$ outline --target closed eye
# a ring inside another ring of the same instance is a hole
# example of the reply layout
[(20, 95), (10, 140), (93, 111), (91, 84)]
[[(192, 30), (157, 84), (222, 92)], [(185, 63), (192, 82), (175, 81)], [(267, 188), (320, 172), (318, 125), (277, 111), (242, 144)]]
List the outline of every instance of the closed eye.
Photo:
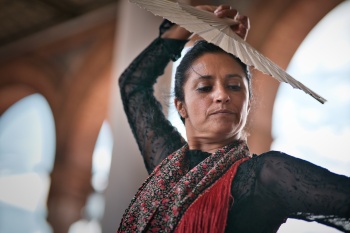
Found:
[(198, 87), (196, 90), (199, 92), (210, 92), (212, 90), (212, 86), (204, 86), (202, 87)]
[(235, 85), (228, 85), (227, 88), (230, 88), (228, 89), (232, 90), (236, 91), (241, 90), (241, 85), (237, 84)]

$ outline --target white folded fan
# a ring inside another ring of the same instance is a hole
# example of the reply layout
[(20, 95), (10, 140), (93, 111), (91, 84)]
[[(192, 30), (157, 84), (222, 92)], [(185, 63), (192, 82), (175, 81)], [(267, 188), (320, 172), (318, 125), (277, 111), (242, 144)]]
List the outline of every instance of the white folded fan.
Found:
[(264, 56), (231, 30), (230, 26), (238, 23), (238, 22), (228, 18), (218, 18), (213, 13), (195, 8), (195, 7), (179, 2), (174, 2), (167, 0), (130, 0), (130, 2), (134, 3), (158, 16), (165, 18), (172, 22), (177, 24), (191, 32), (197, 34), (207, 41), (212, 43), (220, 47), (224, 50), (238, 57), (244, 63), (266, 74), (271, 76), (281, 82), (289, 83), (294, 88), (302, 90), (323, 104), (326, 100), (297, 80), (295, 79), (273, 62)]

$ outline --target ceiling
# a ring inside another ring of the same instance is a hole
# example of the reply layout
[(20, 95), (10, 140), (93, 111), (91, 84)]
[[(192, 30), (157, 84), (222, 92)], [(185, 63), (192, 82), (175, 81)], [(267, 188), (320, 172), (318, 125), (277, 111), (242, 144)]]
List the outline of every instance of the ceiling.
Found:
[(108, 4), (117, 2), (117, 0), (0, 0), (0, 47), (45, 29), (88, 13), (104, 6)]

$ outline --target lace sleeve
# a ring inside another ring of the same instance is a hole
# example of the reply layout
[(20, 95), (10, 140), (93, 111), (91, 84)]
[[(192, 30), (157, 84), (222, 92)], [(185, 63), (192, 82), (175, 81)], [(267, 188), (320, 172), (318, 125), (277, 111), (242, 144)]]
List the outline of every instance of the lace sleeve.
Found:
[(338, 229), (345, 232), (350, 232), (350, 178), (342, 175), (335, 174), (323, 168), (303, 160), (289, 156), (280, 152), (269, 152), (260, 156), (263, 160), (263, 164), (259, 173), (259, 182), (264, 184), (259, 186), (261, 190), (259, 192), (269, 195), (279, 202), (282, 208), (284, 208), (288, 217), (300, 219), (308, 221), (315, 221)]
[(176, 59), (181, 53), (186, 41), (182, 41), (157, 38), (138, 56), (124, 72), (119, 79), (119, 84), (124, 108), (127, 118), (144, 160), (148, 172), (150, 173), (159, 162), (171, 153), (182, 146), (185, 142), (178, 132), (165, 117), (162, 111), (160, 103), (156, 99), (153, 94), (153, 87), (158, 76), (162, 75), (166, 66), (171, 59)]

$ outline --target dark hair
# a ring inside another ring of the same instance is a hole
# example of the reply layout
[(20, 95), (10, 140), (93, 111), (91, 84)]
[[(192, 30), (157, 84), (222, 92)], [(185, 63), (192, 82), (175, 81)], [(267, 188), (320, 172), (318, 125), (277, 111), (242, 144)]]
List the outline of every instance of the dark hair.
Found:
[[(214, 53), (212, 54), (222, 53), (226, 54), (232, 57), (242, 68), (245, 73), (248, 82), (249, 98), (253, 97), (252, 96), (251, 73), (248, 65), (244, 63), (238, 58), (232, 54), (228, 53), (219, 47), (213, 44), (203, 40), (200, 40), (187, 52), (178, 66), (176, 70), (175, 77), (175, 86), (174, 90), (175, 94), (175, 98), (183, 102), (185, 97), (184, 94), (184, 86), (187, 80), (187, 73), (193, 62), (201, 56), (207, 53)], [(184, 120), (181, 116), (181, 119), (184, 123)]]

